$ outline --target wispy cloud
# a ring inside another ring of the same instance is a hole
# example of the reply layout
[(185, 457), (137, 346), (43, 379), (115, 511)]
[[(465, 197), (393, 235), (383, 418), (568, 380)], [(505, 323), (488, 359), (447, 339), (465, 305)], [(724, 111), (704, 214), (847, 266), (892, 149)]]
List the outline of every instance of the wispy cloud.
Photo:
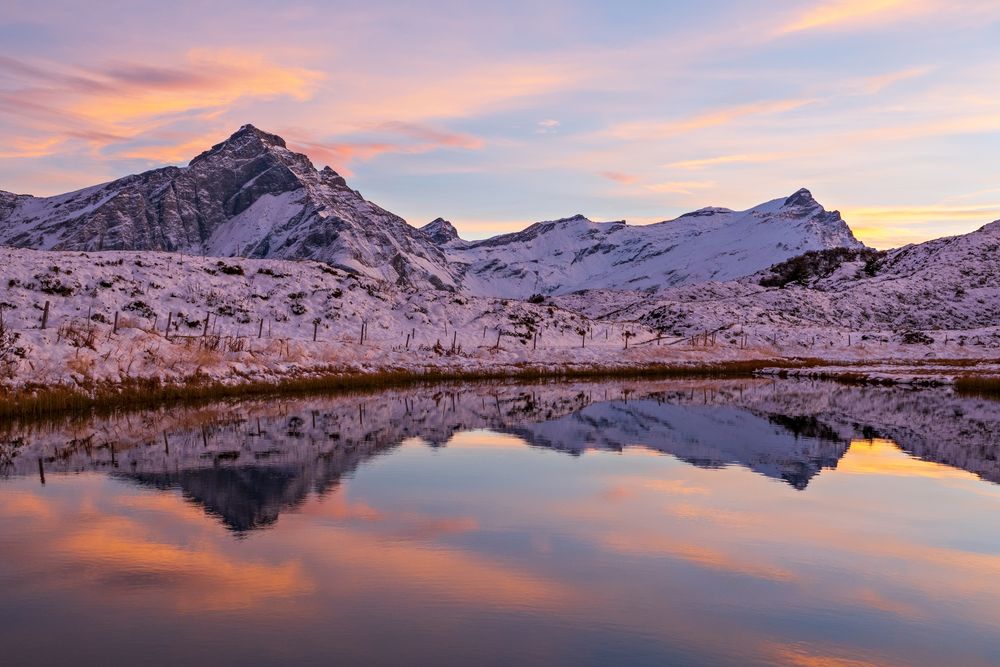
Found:
[(920, 0), (836, 0), (832, 2), (824, 2), (807, 9), (791, 21), (781, 26), (778, 33), (783, 34), (812, 30), (837, 28), (846, 26), (853, 27), (875, 23), (888, 19), (898, 18), (903, 15), (925, 10), (928, 4)]
[(547, 119), (536, 122), (536, 133), (543, 134), (555, 132), (560, 127), (560, 121), (553, 119)]
[[(89, 69), (0, 57), (0, 72), (12, 87), (0, 93), (0, 115), (16, 116), (20, 136), (11, 140), (17, 150), (4, 152), (9, 156), (38, 157), (57, 145), (64, 151), (71, 141), (83, 142), (93, 154), (120, 145), (121, 156), (173, 161), (195, 147), (194, 142), (207, 139), (208, 132), (185, 133), (183, 138), (174, 133), (159, 138), (154, 134), (171, 119), (194, 117), (206, 122), (244, 99), (270, 100), (286, 96), (305, 101), (325, 75), (304, 68), (283, 66), (268, 61), (257, 53), (228, 49), (221, 50), (191, 49), (178, 65), (114, 64)], [(143, 149), (124, 144), (141, 136), (154, 144)]]
[(301, 128), (290, 128), (282, 131), (289, 143), (290, 148), (308, 154), (314, 161), (330, 166), (345, 175), (352, 175), (350, 164), (359, 160), (369, 160), (386, 153), (419, 154), (444, 149), (479, 150), (485, 145), (483, 140), (474, 136), (416, 123), (396, 121), (390, 121), (359, 129), (358, 133), (366, 138), (354, 139), (349, 136), (327, 140), (316, 137), (311, 131)]
[(605, 171), (599, 173), (603, 178), (623, 184), (632, 184), (638, 181), (638, 177), (632, 174), (614, 171)]
[(686, 160), (669, 163), (663, 166), (667, 168), (689, 170), (698, 170), (716, 166), (741, 163), (762, 163), (776, 161), (788, 156), (788, 153), (759, 153), (755, 154), (740, 154), (724, 155), (706, 158)]
[(718, 184), (714, 181), (668, 181), (670, 182), (653, 183), (643, 186), (650, 191), (660, 193), (668, 193), (689, 195), (694, 193), (694, 191), (714, 188)]
[(776, 115), (791, 112), (814, 103), (816, 99), (802, 98), (760, 101), (710, 110), (679, 119), (667, 121), (642, 121), (623, 123), (614, 126), (608, 131), (612, 136), (624, 139), (646, 139), (667, 138), (687, 132), (726, 125), (747, 117)]

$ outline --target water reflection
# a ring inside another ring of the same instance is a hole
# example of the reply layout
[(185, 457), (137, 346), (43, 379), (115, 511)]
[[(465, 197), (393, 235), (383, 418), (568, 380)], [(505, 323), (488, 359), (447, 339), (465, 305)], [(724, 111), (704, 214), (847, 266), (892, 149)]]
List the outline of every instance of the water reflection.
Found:
[[(434, 387), (370, 395), (255, 401), (27, 426), (7, 425), (0, 436), (0, 637), (16, 664), (144, 660), (154, 665), (190, 661), (242, 664), (357, 662), (751, 664), (993, 664), (1000, 658), (1000, 527), (996, 525), (1000, 404), (957, 397), (946, 390), (860, 388), (800, 381), (643, 382)], [(127, 628), (110, 647), (100, 636), (109, 628)]]

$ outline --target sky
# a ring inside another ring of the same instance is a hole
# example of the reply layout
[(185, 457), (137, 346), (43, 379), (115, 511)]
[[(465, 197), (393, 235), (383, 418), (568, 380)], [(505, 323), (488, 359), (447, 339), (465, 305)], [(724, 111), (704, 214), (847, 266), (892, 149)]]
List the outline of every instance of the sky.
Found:
[(861, 240), (882, 248), (970, 231), (1000, 217), (1000, 3), (995, 0), (778, 0), (469, 2), (410, 2), (105, 1), (84, 7), (78, 2), (0, 0), (0, 189), (43, 196), (61, 193), (166, 164), (182, 165), (247, 122), (282, 136), (318, 166), (331, 165), (368, 198), (419, 226), (441, 215), (454, 223), (464, 238), (478, 238), (581, 212), (592, 219), (652, 223), (707, 205), (744, 209), (807, 187), (826, 208), (840, 210)]

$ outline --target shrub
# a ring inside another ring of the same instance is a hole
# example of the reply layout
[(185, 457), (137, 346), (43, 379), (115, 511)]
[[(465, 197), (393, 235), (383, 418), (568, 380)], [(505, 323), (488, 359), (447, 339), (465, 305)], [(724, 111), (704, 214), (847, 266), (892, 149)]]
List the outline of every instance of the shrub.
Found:
[(143, 301), (139, 300), (136, 300), (122, 307), (122, 311), (134, 312), (139, 315), (148, 319), (152, 319), (155, 318), (155, 314), (151, 307)]
[(88, 348), (96, 351), (96, 343), (98, 335), (97, 328), (91, 321), (76, 319), (72, 319), (61, 325), (58, 331), (58, 338), (66, 340), (69, 345), (78, 348)]
[(929, 345), (933, 343), (934, 341), (932, 337), (921, 331), (906, 331), (901, 336), (901, 342), (905, 344), (918, 344)]
[(226, 275), (245, 275), (244, 269), (238, 265), (230, 265), (220, 261), (217, 264), (219, 272)]
[(819, 251), (810, 251), (772, 266), (768, 270), (768, 274), (759, 281), (762, 287), (784, 287), (790, 284), (806, 285), (809, 281), (829, 276), (845, 262), (865, 260), (865, 272), (874, 275), (878, 268), (878, 262), (885, 256), (883, 252), (870, 249), (833, 248)]
[(39, 290), (44, 293), (56, 295), (65, 297), (72, 296), (75, 290), (73, 286), (63, 283), (61, 279), (47, 274), (38, 274), (34, 277), (38, 282)]
[(530, 296), (527, 300), (529, 303), (536, 304), (541, 304), (545, 302), (545, 297), (541, 294), (536, 293)]

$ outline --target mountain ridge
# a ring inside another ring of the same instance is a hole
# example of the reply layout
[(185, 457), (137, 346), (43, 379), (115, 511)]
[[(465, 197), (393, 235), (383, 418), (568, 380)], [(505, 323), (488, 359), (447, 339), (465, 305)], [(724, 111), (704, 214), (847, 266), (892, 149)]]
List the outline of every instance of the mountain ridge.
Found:
[(0, 192), (0, 245), (47, 250), (154, 250), (206, 256), (237, 256), (268, 259), (308, 259), (403, 286), (440, 289), (479, 295), (525, 298), (535, 293), (554, 294), (597, 288), (656, 290), (690, 283), (743, 277), (805, 251), (834, 247), (863, 247), (836, 211), (826, 211), (806, 189), (740, 212), (712, 206), (652, 225), (630, 226), (623, 221), (595, 222), (580, 214), (558, 220), (537, 222), (520, 231), (475, 241), (462, 240), (453, 224), (440, 218), (419, 229), (364, 197), (330, 166), (318, 171), (306, 155), (289, 150), (283, 138), (246, 123), (227, 139), (196, 155), (185, 167), (166, 166), (49, 198)]

